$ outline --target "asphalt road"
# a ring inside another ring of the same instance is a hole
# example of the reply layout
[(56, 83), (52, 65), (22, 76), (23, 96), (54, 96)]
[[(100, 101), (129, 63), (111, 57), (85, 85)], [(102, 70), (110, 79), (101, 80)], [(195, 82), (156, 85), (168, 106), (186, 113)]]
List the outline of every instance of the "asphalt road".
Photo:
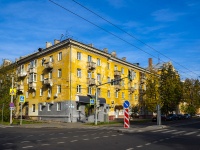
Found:
[(32, 128), (34, 129), (26, 128), (20, 128), (14, 127), (0, 128), (0, 150), (22, 150), (26, 149), (30, 150), (34, 149), (41, 150), (90, 150), (112, 150), (110, 149), (119, 150), (132, 150), (134, 149), (151, 150), (200, 150), (200, 122), (191, 121), (187, 121), (187, 123), (183, 122), (171, 122), (172, 125), (176, 124), (176, 126), (150, 131), (138, 131), (131, 133), (122, 133), (108, 127), (98, 128), (79, 128), (75, 129), (69, 128)]

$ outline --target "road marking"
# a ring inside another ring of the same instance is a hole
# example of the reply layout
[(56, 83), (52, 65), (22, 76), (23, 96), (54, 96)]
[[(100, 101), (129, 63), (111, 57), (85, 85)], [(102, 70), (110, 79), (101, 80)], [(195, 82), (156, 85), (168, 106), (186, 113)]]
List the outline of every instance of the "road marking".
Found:
[(157, 143), (159, 141), (155, 141), (152, 143)]
[(42, 144), (42, 146), (47, 146), (51, 144), (49, 144)]
[(69, 142), (75, 142), (79, 140), (73, 140)]
[(190, 132), (183, 135), (190, 135), (198, 132)]
[(140, 145), (136, 147), (138, 147), (139, 148), (144, 146), (142, 145)]
[(27, 146), (25, 147), (21, 147), (24, 148), (30, 148), (34, 146)]
[(97, 139), (101, 137), (95, 137), (92, 139)]
[(158, 132), (167, 130), (169, 129), (160, 129), (162, 130), (157, 130), (151, 132)]
[(127, 148), (129, 149), (125, 149), (128, 150), (133, 150), (135, 148)]
[(176, 130), (171, 130), (162, 132), (163, 133), (167, 133), (175, 131), (178, 131)]
[(107, 136), (102, 136), (105, 137), (109, 137)]
[(186, 132), (187, 131), (180, 131), (176, 132), (171, 134), (178, 134)]
[(26, 143), (31, 141), (23, 141), (20, 143)]
[(147, 143), (144, 145), (150, 145), (152, 143)]
[(198, 135), (196, 136), (200, 136), (200, 134)]
[(62, 144), (66, 142), (64, 142), (57, 142), (57, 144)]
[(90, 140), (88, 139), (82, 139), (85, 140)]

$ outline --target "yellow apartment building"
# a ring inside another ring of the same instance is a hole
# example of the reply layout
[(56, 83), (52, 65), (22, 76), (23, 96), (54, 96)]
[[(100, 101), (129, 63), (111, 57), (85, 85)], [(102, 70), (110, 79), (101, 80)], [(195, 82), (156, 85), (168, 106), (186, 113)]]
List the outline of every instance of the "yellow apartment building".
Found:
[[(71, 39), (67, 39), (62, 41), (54, 40), (54, 45), (47, 41), (45, 49), (39, 48), (37, 52), (24, 57), (20, 57), (16, 62), (18, 67), (16, 72), (18, 79), (16, 87), (17, 87), (18, 95), (24, 95), (26, 99), (23, 105), (23, 114), (33, 119), (50, 120), (54, 120), (68, 122), (87, 121), (94, 122), (94, 109), (92, 105), (90, 107), (90, 99), (94, 97), (96, 89), (97, 88), (98, 101), (100, 101), (100, 105), (98, 109), (98, 121), (105, 121), (105, 116), (107, 115), (117, 117), (123, 116), (123, 101), (128, 100), (132, 106), (136, 106), (142, 99), (142, 93), (145, 89), (145, 78), (147, 71), (138, 65), (127, 62), (125, 57), (121, 58), (118, 58), (116, 52), (109, 53), (107, 49), (100, 50), (94, 47)], [(130, 71), (132, 77), (131, 80), (127, 78)], [(17, 115), (19, 115), (20, 109), (17, 104)]]

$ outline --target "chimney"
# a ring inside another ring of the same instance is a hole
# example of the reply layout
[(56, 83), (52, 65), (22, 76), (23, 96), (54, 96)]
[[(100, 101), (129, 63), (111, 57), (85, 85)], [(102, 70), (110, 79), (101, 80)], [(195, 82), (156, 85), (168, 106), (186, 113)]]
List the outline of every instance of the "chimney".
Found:
[(54, 39), (54, 45), (60, 43), (60, 40), (58, 40)]
[(126, 57), (122, 57), (122, 60), (125, 61), (126, 61)]
[(52, 46), (52, 43), (50, 42), (46, 42), (46, 48), (48, 48)]
[(117, 56), (115, 51), (113, 51), (112, 53), (111, 51), (111, 56), (114, 57), (116, 57)]
[(148, 61), (148, 68), (151, 69), (152, 69), (152, 64), (153, 66), (152, 59), (153, 58), (149, 58)]
[(104, 48), (103, 51), (107, 53), (108, 53), (108, 49), (106, 48)]

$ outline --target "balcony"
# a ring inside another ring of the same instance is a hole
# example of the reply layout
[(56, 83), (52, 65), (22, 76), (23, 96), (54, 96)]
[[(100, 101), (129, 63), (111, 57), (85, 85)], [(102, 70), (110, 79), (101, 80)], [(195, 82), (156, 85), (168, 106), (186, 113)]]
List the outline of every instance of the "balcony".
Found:
[(133, 93), (135, 91), (135, 87), (129, 87), (128, 89), (130, 93)]
[(116, 91), (118, 91), (122, 89), (122, 86), (120, 85), (114, 85)]
[(94, 86), (95, 84), (95, 79), (93, 78), (88, 78), (88, 80), (87, 84), (90, 86)]
[(96, 67), (96, 63), (94, 62), (87, 62), (87, 66), (89, 70), (94, 70)]
[(47, 69), (52, 69), (53, 67), (53, 63), (52, 62), (48, 62), (44, 64), (44, 67)]
[(24, 90), (24, 85), (20, 84), (17, 85), (17, 90), (23, 92)]
[(29, 88), (31, 88), (35, 90), (36, 90), (36, 83), (29, 83)]
[(29, 71), (29, 73), (37, 73), (37, 69), (35, 68), (30, 68)]
[(27, 72), (23, 71), (25, 72), (21, 72), (16, 75), (19, 77), (25, 77), (27, 74)]
[(47, 78), (45, 79), (44, 80), (44, 84), (47, 85), (51, 85), (52, 87), (53, 84), (52, 79)]
[(121, 71), (115, 70), (114, 73), (115, 78), (116, 77), (120, 77), (121, 75)]

